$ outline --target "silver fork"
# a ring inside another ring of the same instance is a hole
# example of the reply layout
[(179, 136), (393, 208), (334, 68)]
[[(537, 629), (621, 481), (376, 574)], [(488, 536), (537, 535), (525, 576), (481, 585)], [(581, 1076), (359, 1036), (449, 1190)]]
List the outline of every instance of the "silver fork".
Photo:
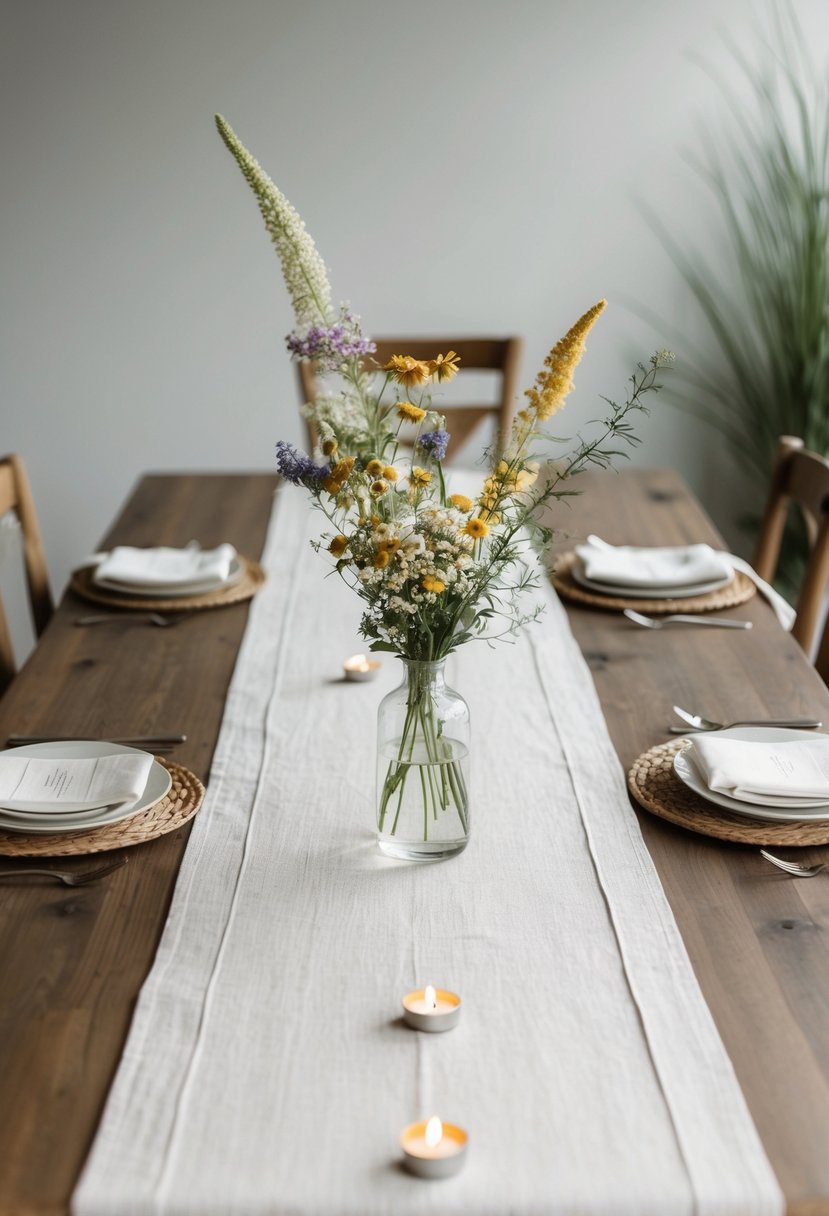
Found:
[(760, 854), (768, 861), (794, 877), (812, 877), (823, 871), (826, 868), (825, 863), (820, 863), (810, 866), (803, 866), (796, 863), (786, 861), (771, 854), (764, 849), (760, 849)]
[(626, 607), (622, 612), (626, 618), (643, 627), (658, 630), (669, 624), (686, 624), (706, 627), (738, 629), (752, 629), (752, 622), (730, 618), (716, 618), (699, 615), (670, 614), (656, 619), (645, 615)]
[(715, 721), (698, 714), (693, 714), (674, 704), (671, 709), (688, 725), (683, 727), (673, 726), (669, 728), (671, 733), (684, 734), (690, 731), (702, 732), (723, 730), (738, 726), (755, 727), (785, 727), (795, 729), (816, 729), (822, 727), (822, 722), (811, 719), (775, 719), (753, 720), (740, 720), (724, 724)]
[(44, 876), (58, 880), (63, 885), (69, 887), (78, 887), (89, 883), (126, 865), (128, 860), (125, 856), (119, 860), (85, 872), (78, 873), (29, 868), (23, 869), (0, 871), (0, 880), (31, 876)]
[(111, 614), (92, 615), (76, 618), (74, 623), (78, 626), (90, 626), (118, 621), (128, 620), (132, 623), (148, 623), (160, 627), (168, 627), (173, 626), (185, 620), (193, 614), (189, 612), (168, 615), (152, 612), (132, 613), (119, 615)]

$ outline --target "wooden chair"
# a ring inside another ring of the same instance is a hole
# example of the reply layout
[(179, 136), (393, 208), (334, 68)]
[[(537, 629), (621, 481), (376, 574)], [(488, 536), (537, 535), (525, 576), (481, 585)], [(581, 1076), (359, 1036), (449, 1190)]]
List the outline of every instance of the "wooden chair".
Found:
[[(20, 525), (25, 573), (33, 622), (36, 634), (40, 636), (53, 614), (54, 604), (49, 585), (44, 550), (27, 474), (22, 459), (16, 455), (8, 455), (0, 459), (0, 517), (11, 511), (16, 515)], [(16, 665), (6, 615), (0, 598), (0, 692), (4, 691), (16, 673)]]
[[(446, 428), (452, 436), (448, 457), (460, 449), (477, 425), (490, 416), (495, 418), (499, 451), (506, 446), (515, 406), (519, 365), (523, 342), (519, 337), (496, 338), (487, 337), (447, 338), (403, 338), (376, 338), (377, 352), (364, 362), (367, 367), (386, 364), (394, 354), (406, 354), (418, 359), (427, 360), (453, 349), (460, 357), (459, 379), (467, 372), (496, 372), (499, 379), (499, 389), (496, 401), (488, 405), (462, 404), (443, 405), (439, 398), (434, 405), (446, 419)], [(296, 364), (303, 405), (314, 400), (317, 392), (317, 379), (313, 361), (301, 361)], [(316, 438), (313, 427), (308, 424), (309, 449), (313, 448)]]
[[(802, 439), (783, 435), (779, 440), (769, 494), (752, 565), (760, 577), (771, 583), (777, 569), (788, 511), (792, 504), (798, 505), (805, 522), (809, 546), (809, 555), (797, 598), (795, 624), (791, 632), (806, 652), (811, 653), (816, 632), (822, 615), (824, 593), (829, 583), (829, 460), (805, 449)], [(822, 667), (819, 653), (815, 663), (824, 678), (829, 674), (829, 641), (825, 634), (820, 650), (826, 651)]]

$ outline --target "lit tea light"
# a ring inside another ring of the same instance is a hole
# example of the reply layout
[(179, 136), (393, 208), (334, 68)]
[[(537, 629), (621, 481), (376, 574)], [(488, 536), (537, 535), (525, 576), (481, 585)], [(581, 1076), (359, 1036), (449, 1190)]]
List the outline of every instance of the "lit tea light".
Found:
[(459, 1171), (465, 1159), (468, 1137), (466, 1131), (454, 1125), (442, 1123), (436, 1115), (427, 1120), (412, 1124), (404, 1129), (401, 1135), (401, 1144), (404, 1154), (406, 1167), (413, 1173), (423, 1178), (445, 1178), (453, 1175)]
[(440, 1032), (448, 1030), (455, 1026), (459, 1020), (461, 1008), (461, 998), (455, 993), (428, 985), (424, 990), (416, 990), (403, 997), (403, 1020), (412, 1028), (428, 1032)]
[(345, 679), (353, 681), (365, 681), (373, 679), (376, 675), (380, 667), (380, 661), (369, 659), (365, 654), (357, 654), (347, 659), (343, 664)]

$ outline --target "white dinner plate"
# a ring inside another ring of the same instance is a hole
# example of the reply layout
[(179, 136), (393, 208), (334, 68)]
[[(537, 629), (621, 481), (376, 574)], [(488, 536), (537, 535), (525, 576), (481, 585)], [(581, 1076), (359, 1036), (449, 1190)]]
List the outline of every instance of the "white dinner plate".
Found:
[[(829, 803), (824, 804), (790, 808), (770, 807), (758, 802), (752, 803), (735, 799), (709, 788), (690, 756), (688, 748), (683, 748), (674, 757), (674, 772), (686, 786), (709, 801), (731, 811), (750, 818), (785, 822), (808, 821), (820, 822), (829, 820)], [(792, 742), (814, 737), (814, 732), (768, 727), (735, 727), (717, 734), (742, 741), (780, 743)]]
[[(144, 790), (138, 800), (131, 803), (86, 812), (37, 813), (0, 810), (0, 829), (27, 834), (46, 834), (78, 832), (125, 820), (149, 808), (166, 796), (172, 784), (171, 773), (154, 759)], [(140, 750), (110, 743), (93, 741), (62, 741), (23, 746), (13, 749), (15, 755), (49, 758), (94, 758), (116, 754), (131, 754)]]
[(729, 576), (703, 583), (666, 587), (662, 586), (634, 587), (624, 584), (610, 584), (593, 580), (586, 575), (582, 564), (578, 558), (569, 569), (576, 582), (588, 589), (619, 598), (654, 599), (681, 599), (706, 594), (723, 588), (731, 584), (735, 576), (733, 571)]
[(174, 585), (162, 583), (150, 584), (145, 583), (137, 584), (93, 578), (95, 586), (120, 593), (152, 599), (165, 598), (177, 598), (203, 594), (232, 586), (240, 580), (244, 572), (243, 564), (238, 555), (233, 558), (227, 579), (213, 578), (189, 582), (185, 585)]

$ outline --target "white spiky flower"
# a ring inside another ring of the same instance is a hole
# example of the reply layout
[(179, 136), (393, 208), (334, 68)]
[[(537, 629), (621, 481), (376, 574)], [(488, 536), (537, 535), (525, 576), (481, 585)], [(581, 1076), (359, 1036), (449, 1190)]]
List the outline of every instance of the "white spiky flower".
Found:
[(216, 115), (216, 125), (221, 136), (255, 195), (268, 232), (279, 256), (285, 281), (292, 303), (297, 325), (307, 325), (315, 323), (332, 324), (331, 290), (325, 265), (299, 214), (240, 141), (230, 126), (220, 115)]

